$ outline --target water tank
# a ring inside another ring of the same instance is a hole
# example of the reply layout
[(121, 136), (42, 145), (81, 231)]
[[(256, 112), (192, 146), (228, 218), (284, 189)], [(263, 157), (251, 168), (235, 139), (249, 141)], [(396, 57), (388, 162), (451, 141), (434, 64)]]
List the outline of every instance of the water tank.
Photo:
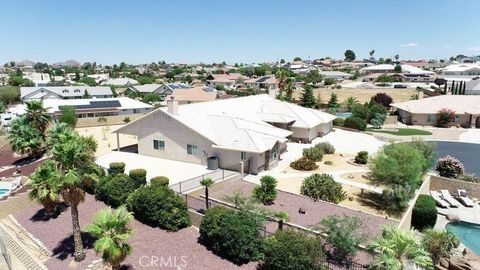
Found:
[(219, 167), (219, 158), (214, 156), (207, 158), (207, 169), (212, 170), (217, 170)]

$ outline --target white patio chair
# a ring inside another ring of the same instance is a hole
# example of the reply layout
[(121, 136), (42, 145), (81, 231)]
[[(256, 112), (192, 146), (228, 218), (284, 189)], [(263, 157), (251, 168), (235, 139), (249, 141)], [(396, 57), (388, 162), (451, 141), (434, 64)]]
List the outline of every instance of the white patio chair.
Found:
[(441, 198), (441, 194), (437, 191), (430, 191), (430, 194), (435, 201), (438, 206), (443, 208), (447, 208), (449, 205), (450, 204)]
[(461, 204), (456, 200), (452, 197), (448, 190), (442, 190), (440, 191), (443, 198), (443, 199), (449, 203), (451, 207), (459, 207)]
[(459, 189), (458, 192), (459, 199), (463, 202), (464, 205), (468, 207), (472, 207), (474, 206), (474, 202), (468, 197), (466, 191), (462, 189)]

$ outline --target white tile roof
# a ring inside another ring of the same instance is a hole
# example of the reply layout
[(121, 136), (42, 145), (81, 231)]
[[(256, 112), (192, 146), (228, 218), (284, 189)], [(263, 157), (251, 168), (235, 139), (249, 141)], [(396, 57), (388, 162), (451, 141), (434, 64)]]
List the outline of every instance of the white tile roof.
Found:
[(442, 69), (444, 72), (461, 72), (476, 71), (480, 70), (480, 63), (462, 63), (458, 64), (455, 64), (449, 65), (446, 67)]
[(130, 88), (132, 88), (141, 93), (152, 93), (156, 90), (160, 88), (163, 85), (159, 84), (146, 84), (144, 85), (140, 85), (130, 86)]
[(102, 85), (113, 85), (117, 86), (134, 85), (139, 84), (139, 82), (137, 80), (124, 77), (126, 78), (111, 78), (103, 82)]
[(415, 100), (391, 104), (391, 106), (399, 109), (413, 113), (420, 114), (436, 114), (440, 110), (445, 108), (450, 109), (460, 114), (480, 114), (480, 95), (442, 95), (440, 96), (425, 98), (419, 100)]
[[(92, 96), (111, 96), (112, 94), (110, 87), (106, 86), (98, 86), (94, 87), (84, 86), (44, 86), (42, 87), (21, 87), (20, 90), (22, 99), (34, 92), (41, 89), (54, 93), (62, 97), (81, 97), (85, 94), (85, 90)], [(35, 99), (36, 98), (32, 96), (27, 98)], [(44, 95), (38, 95), (40, 97)], [(79, 90), (81, 91), (74, 91)]]
[[(163, 111), (211, 141), (218, 148), (234, 149), (238, 151), (263, 152), (269, 149), (278, 141), (283, 141), (293, 132), (283, 129), (277, 128), (267, 123), (266, 121), (286, 123), (294, 122), (293, 127), (310, 128), (333, 121), (335, 116), (317, 110), (305, 108), (291, 103), (283, 102), (265, 95), (255, 95), (253, 96), (216, 101), (179, 105), (177, 115), (168, 114), (167, 108), (159, 108)], [(136, 130), (128, 130), (128, 126), (138, 121), (152, 121), (147, 117), (143, 117), (126, 125), (114, 132), (133, 134)]]
[(480, 79), (475, 79), (477, 80), (471, 80), (467, 82), (466, 83), (466, 90), (471, 90), (480, 91)]
[[(419, 74), (434, 74), (433, 72), (424, 70), (420, 68), (414, 66), (403, 64), (405, 65), (401, 65), (402, 69), (402, 73)], [(393, 72), (395, 67), (394, 65), (390, 64), (379, 64), (381, 65), (377, 65), (366, 67), (361, 69), (362, 72), (367, 71), (389, 71)]]

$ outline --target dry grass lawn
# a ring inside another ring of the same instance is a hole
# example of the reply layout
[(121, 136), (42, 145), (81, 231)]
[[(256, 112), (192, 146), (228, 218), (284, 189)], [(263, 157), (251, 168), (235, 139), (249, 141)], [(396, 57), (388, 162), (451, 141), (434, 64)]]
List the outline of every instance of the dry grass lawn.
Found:
[[(358, 88), (331, 89), (327, 88), (318, 88), (313, 90), (314, 96), (316, 97), (320, 96), (322, 103), (327, 103), (329, 100), (332, 93), (336, 93), (338, 97), (338, 101), (341, 102), (345, 101), (349, 97), (355, 97), (361, 103), (369, 102), (371, 98), (376, 94), (382, 92), (387, 94), (392, 97), (393, 101), (396, 102), (408, 101), (412, 95), (416, 94), (417, 92), (414, 88), (398, 89), (390, 89)], [(302, 91), (298, 90), (293, 95), (294, 99), (298, 100)]]
[[(315, 173), (326, 173), (341, 170), (353, 170), (361, 168), (347, 163), (347, 160), (353, 159), (355, 155), (347, 154), (343, 154), (343, 156), (337, 153), (334, 154), (324, 155), (322, 161), (316, 163), (319, 167), (318, 169), (308, 172)], [(299, 171), (292, 168), (289, 166), (281, 172), (288, 174), (289, 173), (295, 173), (302, 172), (304, 171)], [(333, 162), (333, 165), (328, 165), (324, 164), (325, 161), (329, 161)]]

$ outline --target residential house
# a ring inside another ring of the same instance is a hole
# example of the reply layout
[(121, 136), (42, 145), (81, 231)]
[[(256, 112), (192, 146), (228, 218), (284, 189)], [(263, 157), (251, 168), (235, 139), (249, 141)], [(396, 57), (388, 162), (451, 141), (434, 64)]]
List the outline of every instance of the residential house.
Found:
[(338, 71), (327, 71), (319, 70), (319, 73), (325, 78), (331, 78), (336, 80), (337, 81), (342, 81), (350, 78), (353, 76), (352, 74)]
[(47, 86), (51, 81), (50, 75), (48, 73), (28, 72), (24, 72), (23, 74), (23, 78), (27, 79), (33, 82), (35, 86)]
[(242, 85), (242, 82), (238, 82), (247, 79), (244, 75), (243, 77), (240, 73), (226, 73), (224, 74), (210, 74), (210, 75), (206, 77), (206, 85), (215, 88), (216, 86), (223, 85), (224, 88), (228, 90), (235, 90), (237, 87)]
[(286, 149), (286, 143), (290, 138), (309, 142), (318, 136), (322, 136), (331, 131), (334, 116), (317, 110), (305, 108), (294, 104), (280, 101), (268, 95), (256, 95), (252, 96), (222, 100), (179, 105), (177, 100), (170, 99), (166, 108), (160, 108), (114, 131), (116, 133), (135, 135), (138, 140), (138, 154), (180, 161), (206, 165), (208, 158), (218, 158), (220, 168), (232, 169), (232, 166), (244, 162), (246, 172), (257, 173), (269, 169), (277, 164), (282, 154)]
[(459, 75), (472, 76), (476, 76), (480, 75), (480, 63), (459, 63), (457, 64), (453, 64), (449, 65), (441, 70), (444, 75)]
[(138, 85), (139, 83), (137, 80), (125, 77), (123, 78), (110, 78), (102, 82), (101, 85), (106, 85), (121, 86)]
[(83, 86), (43, 86), (41, 87), (20, 87), (21, 100), (24, 101), (30, 100), (63, 99), (80, 99), (87, 95), (94, 98), (109, 98), (114, 97), (110, 87), (99, 86), (95, 87)]
[[(177, 89), (170, 94), (166, 96), (166, 99), (169, 100), (173, 99), (177, 101), (179, 105), (199, 102), (214, 101), (219, 97), (218, 90), (211, 88), (207, 88), (203, 86), (196, 86), (198, 87), (189, 88)], [(208, 90), (212, 89), (212, 91)]]
[(466, 89), (465, 94), (468, 95), (480, 95), (480, 78), (477, 78), (466, 82), (465, 91)]
[(435, 126), (437, 122), (436, 116), (438, 111), (442, 109), (449, 109), (455, 112), (455, 119), (448, 125), (455, 126), (469, 127), (476, 128), (480, 128), (480, 96), (456, 95), (440, 95), (438, 96), (391, 104), (392, 107), (396, 108), (400, 119), (403, 123), (411, 125)]
[[(436, 77), (434, 72), (429, 71), (416, 67), (409, 65), (401, 65), (401, 72), (397, 73), (398, 80), (396, 81), (403, 82), (433, 82)], [(395, 65), (389, 64), (381, 64), (379, 65), (371, 66), (360, 69), (360, 74), (366, 75), (383, 73), (384, 74), (391, 75), (395, 73)]]
[(274, 75), (269, 75), (267, 76), (263, 76), (259, 78), (255, 78), (249, 79), (244, 81), (244, 85), (247, 87), (254, 88), (260, 88), (268, 90), (278, 89), (278, 81), (275, 77)]

